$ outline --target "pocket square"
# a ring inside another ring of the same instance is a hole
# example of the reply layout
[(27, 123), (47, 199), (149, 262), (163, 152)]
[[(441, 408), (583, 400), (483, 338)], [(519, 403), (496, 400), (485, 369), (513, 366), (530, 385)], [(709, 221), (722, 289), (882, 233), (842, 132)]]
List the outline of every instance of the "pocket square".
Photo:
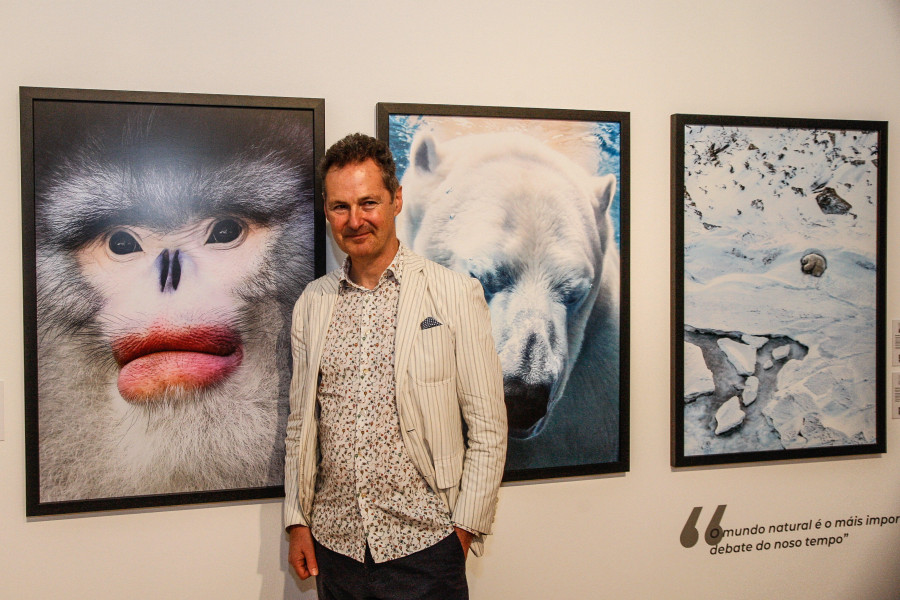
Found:
[(432, 317), (428, 317), (421, 322), (420, 327), (423, 330), (439, 326), (442, 324)]

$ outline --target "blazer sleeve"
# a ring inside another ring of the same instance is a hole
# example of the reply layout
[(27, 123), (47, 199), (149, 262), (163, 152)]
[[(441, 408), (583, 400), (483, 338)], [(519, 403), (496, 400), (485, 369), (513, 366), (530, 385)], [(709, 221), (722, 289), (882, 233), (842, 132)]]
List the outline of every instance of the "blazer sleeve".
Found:
[(292, 378), (289, 392), (290, 402), (290, 412), (286, 428), (284, 482), (285, 496), (283, 508), (284, 526), (287, 528), (293, 525), (309, 525), (300, 507), (299, 482), (301, 463), (303, 420), (303, 411), (304, 382), (306, 378), (307, 364), (306, 342), (304, 333), (304, 312), (303, 307), (305, 298), (302, 294), (295, 304), (292, 315), (291, 334), (291, 341), (293, 364)]
[(455, 504), (452, 517), (454, 523), (470, 531), (485, 534), (490, 534), (496, 510), (498, 493), (504, 469), (507, 443), (507, 417), (503, 393), (502, 371), (493, 338), (489, 312), (480, 283), (472, 278), (466, 278), (462, 293), (456, 306), (458, 313), (456, 337), (457, 394), (462, 415), (467, 427), (466, 447), (459, 495)]

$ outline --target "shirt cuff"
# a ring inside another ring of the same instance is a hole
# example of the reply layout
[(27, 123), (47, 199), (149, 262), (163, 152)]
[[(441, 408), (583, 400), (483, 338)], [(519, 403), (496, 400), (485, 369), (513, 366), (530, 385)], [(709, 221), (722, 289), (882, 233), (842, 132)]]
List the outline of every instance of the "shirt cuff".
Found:
[(457, 528), (462, 529), (468, 532), (474, 536), (481, 535), (481, 532), (474, 530), (473, 529), (454, 522), (453, 521), (452, 525)]

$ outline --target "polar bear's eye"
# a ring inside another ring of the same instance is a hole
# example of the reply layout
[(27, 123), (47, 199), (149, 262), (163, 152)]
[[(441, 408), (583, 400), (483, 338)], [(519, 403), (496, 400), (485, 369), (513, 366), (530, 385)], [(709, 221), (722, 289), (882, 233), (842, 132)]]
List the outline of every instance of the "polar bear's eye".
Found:
[(486, 302), (490, 302), (493, 296), (496, 292), (488, 283), (483, 277), (479, 277), (474, 274), (469, 274), (474, 278), (478, 279), (482, 286)]
[(571, 307), (579, 305), (585, 299), (589, 292), (591, 287), (587, 280), (571, 280), (566, 282), (557, 289), (561, 302)]
[(484, 290), (486, 300), (489, 302), (493, 296), (512, 285), (513, 279), (511, 272), (507, 267), (501, 266), (493, 270), (480, 273), (471, 273), (471, 275), (480, 281)]
[(584, 295), (573, 290), (563, 296), (563, 302), (568, 305), (574, 305), (580, 302), (584, 297)]

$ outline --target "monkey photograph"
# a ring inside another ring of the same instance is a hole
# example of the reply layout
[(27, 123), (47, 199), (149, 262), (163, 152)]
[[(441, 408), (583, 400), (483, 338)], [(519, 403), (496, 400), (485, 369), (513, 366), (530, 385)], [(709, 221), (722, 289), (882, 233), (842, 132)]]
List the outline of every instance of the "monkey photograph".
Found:
[(278, 488), (283, 482), (284, 429), (287, 417), (291, 362), (289, 326), (293, 302), (322, 268), (316, 258), (322, 236), (315, 224), (315, 160), (321, 144), (315, 123), (321, 118), (321, 101), (266, 106), (257, 98), (252, 106), (215, 105), (201, 98), (183, 103), (72, 100), (51, 97), (32, 100), (33, 197), (23, 191), (25, 211), (33, 201), (33, 241), (35, 320), (31, 337), (26, 315), (26, 361), (36, 359), (36, 397), (27, 398), (35, 415), (29, 422), (29, 485), (37, 481), (39, 504), (231, 490)]

